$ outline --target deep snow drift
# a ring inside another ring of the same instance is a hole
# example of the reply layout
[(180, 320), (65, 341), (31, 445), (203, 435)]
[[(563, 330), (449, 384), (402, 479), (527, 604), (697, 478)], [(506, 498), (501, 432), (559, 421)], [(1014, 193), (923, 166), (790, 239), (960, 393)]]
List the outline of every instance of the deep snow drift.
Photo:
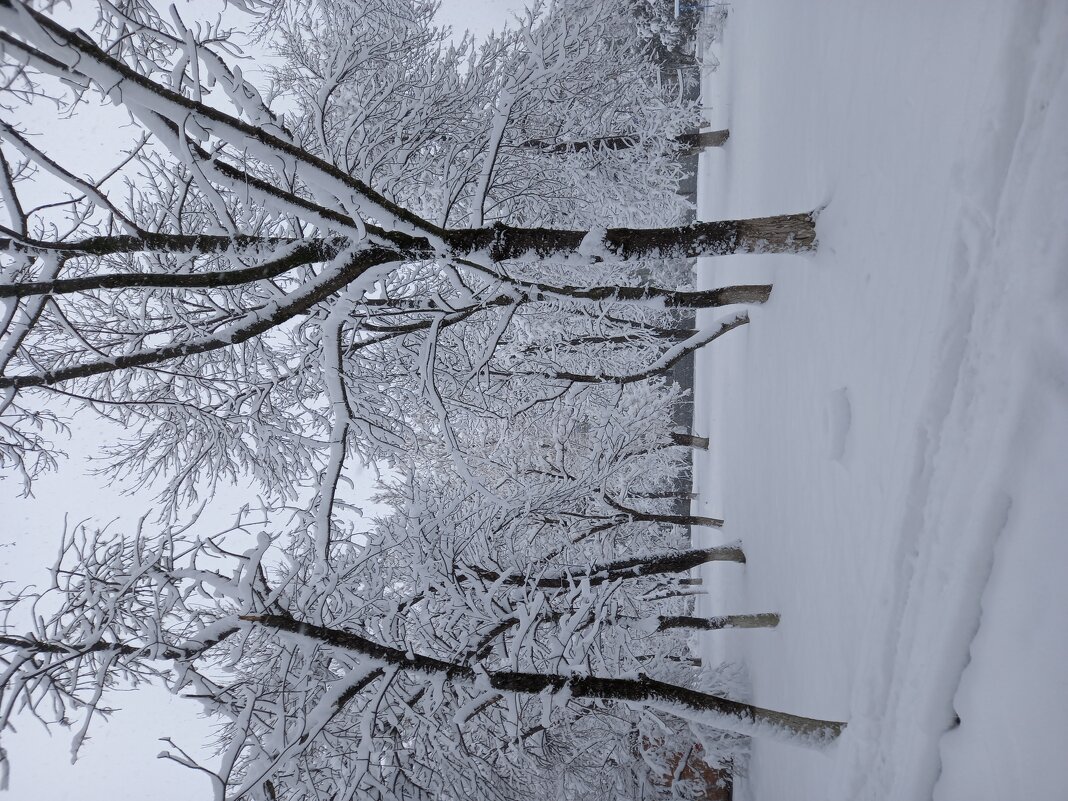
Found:
[(714, 632), (704, 639), (705, 656), (742, 658), (749, 664), (755, 703), (850, 722), (843, 739), (826, 754), (758, 741), (739, 798), (958, 801), (1068, 798), (1068, 678), (1068, 273), (1068, 6), (1062, 2), (880, 3), (739, 0), (732, 5), (723, 40), (713, 46), (721, 67), (704, 78), (710, 124), (731, 129), (729, 145), (702, 158), (700, 218), (754, 216), (826, 206), (819, 220), (820, 251), (813, 257), (773, 256), (708, 260), (699, 270), (702, 285), (774, 280), (772, 300), (751, 312), (752, 323), (699, 356), (696, 428), (712, 433), (712, 450), (697, 463), (698, 512), (723, 512), (727, 538), (741, 537), (750, 560), (742, 572), (714, 564), (704, 571), (709, 612), (782, 611), (777, 631)]

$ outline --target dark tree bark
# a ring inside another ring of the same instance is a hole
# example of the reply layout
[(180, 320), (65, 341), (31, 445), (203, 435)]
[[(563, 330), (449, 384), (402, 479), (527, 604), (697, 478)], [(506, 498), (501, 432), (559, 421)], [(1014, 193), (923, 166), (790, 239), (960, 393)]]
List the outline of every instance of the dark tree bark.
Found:
[(212, 638), (199, 642), (194, 646), (178, 647), (160, 643), (136, 645), (97, 639), (87, 644), (69, 643), (40, 640), (31, 635), (0, 635), (0, 645), (29, 653), (52, 654), (74, 657), (85, 654), (110, 653), (118, 656), (187, 662), (196, 658), (211, 648), (219, 644), (240, 631), (238, 626), (219, 631)]
[(737, 285), (697, 291), (673, 290), (650, 286), (601, 286), (589, 287), (559, 286), (513, 280), (509, 282), (524, 290), (532, 300), (542, 299), (546, 296), (566, 297), (580, 300), (610, 302), (654, 302), (668, 308), (687, 308), (691, 309), (714, 308), (737, 304), (760, 304), (767, 301), (773, 289), (772, 285)]
[[(812, 251), (816, 249), (815, 212), (806, 212), (751, 219), (693, 223), (673, 228), (648, 229), (618, 228), (605, 230), (599, 247), (606, 257), (621, 259), (640, 257), (683, 258), (750, 253), (786, 252), (793, 253)], [(535, 256), (542, 258), (577, 252), (588, 235), (588, 231), (536, 228), (519, 228), (498, 224), (488, 228), (444, 231), (443, 236), (452, 253), (458, 255), (485, 252), (495, 261)]]
[(709, 446), (709, 438), (678, 432), (672, 432), (671, 436), (673, 443), (677, 445), (691, 447), (697, 449), (707, 450)]
[[(650, 633), (658, 633), (679, 629), (711, 631), (732, 628), (775, 628), (781, 619), (777, 613), (759, 613), (721, 616), (706, 618), (687, 616), (658, 616), (655, 628)], [(494, 640), (511, 629), (519, 625), (519, 617), (511, 616), (502, 620), (486, 632), (468, 655), (473, 658), (483, 659), (489, 654)], [(547, 623), (555, 623), (563, 617), (563, 612), (550, 611), (539, 616), (539, 621)]]
[(698, 668), (702, 667), (703, 663), (702, 659), (698, 657), (682, 657), (670, 655), (666, 656), (662, 656), (657, 654), (651, 654), (647, 655), (634, 657), (639, 661), (644, 662), (655, 660), (661, 660), (683, 664), (689, 667)]
[(430, 676), (472, 684), (481, 680), (495, 690), (526, 695), (563, 694), (575, 699), (608, 700), (648, 705), (688, 719), (703, 720), (743, 734), (772, 736), (816, 748), (822, 748), (834, 741), (845, 728), (846, 723), (803, 717), (764, 708), (658, 681), (644, 675), (637, 678), (618, 678), (511, 671), (483, 672), (469, 666), (450, 662), (414, 652), (382, 645), (352, 632), (304, 623), (283, 615), (254, 615), (240, 618), (280, 631), (287, 632), (355, 653), (390, 666)]
[[(605, 230), (593, 259), (615, 258), (623, 260), (640, 257), (683, 258), (750, 253), (781, 252), (799, 253), (816, 250), (815, 211), (748, 219), (700, 222), (669, 228), (614, 228)], [(395, 248), (401, 257), (416, 259), (449, 256), (458, 258), (484, 252), (495, 261), (528, 257), (547, 258), (575, 254), (583, 245), (590, 231), (541, 228), (522, 228), (500, 224), (474, 229), (441, 229), (426, 222), (422, 227), (445, 244), (445, 253), (428, 238), (366, 226), (369, 235), (377, 245)], [(70, 242), (49, 242), (14, 236), (9, 229), (0, 230), (8, 236), (0, 239), (0, 251), (95, 256), (140, 252), (207, 253), (298, 244), (297, 240), (243, 236), (157, 234), (148, 232), (137, 235), (98, 236)], [(336, 219), (346, 227), (354, 227), (356, 222), (337, 213), (316, 209), (318, 215)], [(299, 240), (311, 247), (337, 248), (337, 241)], [(272, 193), (290, 199), (289, 194), (271, 187)]]
[(168, 360), (212, 351), (238, 344), (265, 332), (306, 311), (332, 295), (370, 269), (393, 260), (396, 256), (395, 252), (369, 249), (357, 253), (342, 269), (316, 283), (309, 284), (292, 294), (288, 301), (263, 314), (250, 313), (248, 322), (228, 329), (223, 336), (210, 336), (182, 343), (115, 356), (100, 360), (28, 375), (0, 377), (0, 389), (11, 387), (17, 389), (35, 386), (44, 386), (76, 378), (82, 378), (126, 368), (147, 366)]
[[(591, 345), (618, 344), (622, 345), (631, 344), (641, 339), (635, 334), (609, 335), (592, 335), (572, 338), (572, 339), (549, 343), (544, 345), (530, 345), (522, 349), (522, 352), (527, 354), (536, 353), (555, 348), (578, 348)], [(693, 331), (682, 330), (658, 335), (663, 339), (677, 342), (687, 339), (693, 335)]]
[[(21, 297), (46, 294), (57, 295), (104, 289), (145, 288), (168, 288), (201, 289), (226, 287), (275, 278), (294, 268), (328, 260), (338, 254), (344, 242), (337, 240), (312, 240), (302, 241), (276, 241), (283, 246), (295, 246), (288, 254), (255, 266), (230, 270), (175, 274), (147, 273), (113, 273), (47, 281), (0, 284), (0, 297)], [(244, 237), (194, 236), (147, 234), (143, 236), (98, 237), (70, 245), (41, 243), (38, 248), (21, 247), (16, 240), (0, 239), (0, 251), (47, 250), (66, 256), (129, 253), (149, 250), (165, 253), (209, 253), (275, 244), (269, 241), (251, 239), (249, 243), (243, 242)]]
[(730, 131), (726, 129), (711, 131), (706, 131), (684, 134), (676, 137), (676, 141), (683, 146), (683, 155), (693, 155), (707, 148), (724, 146), (730, 137)]
[(776, 613), (758, 613), (721, 616), (706, 618), (687, 616), (660, 616), (655, 630), (659, 632), (677, 629), (710, 630), (717, 630), (731, 628), (775, 628), (780, 621), (780, 616)]
[[(743, 312), (724, 322), (715, 330), (688, 346), (681, 348), (672, 357), (658, 361), (653, 367), (639, 372), (625, 375), (603, 373), (599, 374), (582, 374), (565, 371), (540, 372), (531, 374), (540, 375), (546, 378), (577, 383), (612, 383), (622, 385), (638, 382), (667, 372), (685, 357), (730, 331), (749, 322), (748, 315)], [(713, 523), (695, 523), (695, 525), (717, 525)]]
[(695, 492), (687, 492), (667, 491), (665, 492), (655, 492), (645, 493), (635, 492), (629, 493), (632, 497), (650, 499), (679, 500), (683, 501), (688, 500), (694, 500), (698, 498), (699, 494)]
[(718, 527), (723, 526), (723, 520), (715, 518), (696, 515), (680, 515), (647, 513), (624, 506), (620, 504), (606, 495), (603, 499), (610, 507), (628, 515), (634, 520), (679, 525)]
[(618, 560), (593, 566), (572, 572), (544, 575), (536, 579), (520, 574), (502, 575), (494, 571), (473, 568), (474, 572), (484, 580), (516, 586), (533, 586), (544, 589), (567, 589), (586, 579), (592, 585), (618, 580), (684, 572), (708, 562), (721, 561), (745, 563), (745, 556), (740, 546), (735, 544), (709, 548), (688, 550), (665, 554), (657, 554)]
[[(534, 148), (546, 153), (564, 153), (581, 152), (593, 149), (618, 150), (633, 148), (640, 142), (640, 137), (633, 135), (596, 137), (586, 140), (553, 142), (533, 139), (522, 143), (524, 147)], [(731, 136), (729, 130), (718, 130), (679, 134), (673, 141), (679, 145), (681, 155), (692, 155), (706, 148), (723, 146)]]

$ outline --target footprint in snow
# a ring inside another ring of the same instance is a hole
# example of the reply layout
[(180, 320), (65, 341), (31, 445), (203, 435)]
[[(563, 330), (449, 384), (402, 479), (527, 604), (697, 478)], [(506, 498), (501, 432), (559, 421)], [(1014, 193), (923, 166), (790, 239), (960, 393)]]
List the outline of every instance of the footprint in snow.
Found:
[(829, 458), (842, 463), (852, 423), (852, 406), (847, 387), (842, 387), (830, 393), (825, 412), (825, 429), (827, 434)]

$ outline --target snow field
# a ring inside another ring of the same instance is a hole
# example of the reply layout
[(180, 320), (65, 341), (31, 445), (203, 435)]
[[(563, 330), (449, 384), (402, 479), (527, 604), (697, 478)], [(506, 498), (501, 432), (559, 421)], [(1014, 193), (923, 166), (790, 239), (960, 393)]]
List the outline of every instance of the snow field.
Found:
[(1062, 136), (1068, 125), (1068, 6), (1058, 2), (762, 3), (733, 3), (723, 42), (714, 45), (721, 67), (705, 81), (710, 124), (732, 129), (728, 146), (703, 157), (699, 218), (756, 216), (826, 206), (819, 220), (820, 250), (815, 256), (747, 256), (708, 260), (699, 270), (701, 286), (774, 281), (770, 303), (750, 310), (752, 323), (699, 354), (696, 431), (709, 431), (713, 448), (696, 465), (697, 512), (725, 515), (724, 537), (742, 537), (749, 561), (743, 571), (713, 564), (704, 570), (707, 612), (780, 611), (784, 617), (777, 631), (714, 632), (703, 639), (705, 659), (744, 658), (757, 704), (851, 722), (840, 742), (825, 754), (756, 741), (749, 778), (738, 785), (738, 797), (757, 799), (1052, 799), (1068, 797), (1063, 755), (1068, 752), (1068, 646), (1065, 525), (1068, 478), (1068, 152)]

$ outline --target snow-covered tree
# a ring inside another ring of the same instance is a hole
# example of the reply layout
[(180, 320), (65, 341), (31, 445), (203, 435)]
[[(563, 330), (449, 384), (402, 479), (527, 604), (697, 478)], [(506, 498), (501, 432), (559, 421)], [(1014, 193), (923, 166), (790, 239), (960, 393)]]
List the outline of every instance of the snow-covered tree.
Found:
[[(85, 529), (68, 532), (46, 596), (15, 594), (1, 641), (0, 728), (20, 709), (82, 714), (75, 749), (114, 685), (152, 681), (194, 696), (224, 725), (219, 762), (205, 767), (219, 798), (469, 798), (640, 797), (657, 772), (688, 764), (671, 750), (682, 736), (711, 756), (737, 735), (787, 736), (818, 747), (837, 736), (842, 724), (798, 718), (704, 691), (683, 641), (690, 630), (775, 625), (774, 614), (695, 619), (688, 570), (709, 561), (744, 562), (739, 545), (691, 549), (682, 532), (722, 521), (676, 513), (670, 505), (689, 442), (669, 424), (682, 393), (663, 376), (680, 359), (749, 320), (741, 305), (766, 301), (769, 285), (690, 289), (684, 261), (693, 256), (815, 248), (813, 213), (679, 225), (678, 156), (697, 111), (664, 84), (627, 3), (609, 0), (541, 6), (480, 45), (448, 42), (424, 0), (230, 0), (275, 59), (271, 85), (255, 86), (238, 65), (242, 51), (233, 32), (147, 0), (101, 0), (92, 31), (64, 28), (50, 5), (1, 0), (0, 198), (7, 218), (0, 232), (0, 465), (29, 481), (55, 464), (49, 436), (62, 434), (61, 402), (119, 421), (127, 438), (105, 445), (115, 477), (158, 489), (164, 502), (157, 524), (117, 538)], [(63, 117), (119, 113), (133, 136), (111, 169), (88, 176), (81, 164), (54, 155), (30, 127), (44, 106)], [(254, 477), (265, 499), (261, 521), (243, 516), (228, 536), (187, 531), (182, 517), (223, 480)], [(346, 485), (354, 459), (381, 470), (385, 516), (360, 524)], [(710, 330), (689, 330), (687, 311), (730, 306)], [(194, 766), (176, 745), (169, 758)], [(28, 603), (53, 612), (25, 617)], [(615, 778), (597, 784), (598, 765)]]

